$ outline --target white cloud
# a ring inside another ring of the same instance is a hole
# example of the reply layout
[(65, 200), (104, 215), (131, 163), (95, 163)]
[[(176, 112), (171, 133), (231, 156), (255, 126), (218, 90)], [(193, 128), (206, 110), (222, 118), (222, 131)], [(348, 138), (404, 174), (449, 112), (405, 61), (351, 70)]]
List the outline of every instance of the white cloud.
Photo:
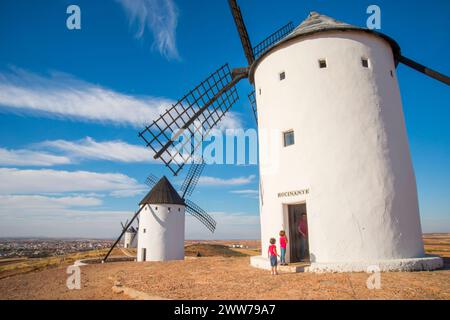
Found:
[(0, 168), (0, 194), (34, 194), (53, 193), (76, 192), (88, 192), (105, 191), (112, 192), (120, 190), (124, 191), (139, 190), (145, 189), (145, 186), (141, 185), (134, 179), (123, 174), (115, 173), (100, 173), (84, 171), (61, 171), (45, 169), (39, 170), (20, 170), (16, 168)]
[(258, 195), (259, 193), (259, 191), (255, 189), (245, 189), (241, 190), (233, 190), (229, 192), (236, 194), (251, 195)]
[(28, 150), (9, 150), (4, 148), (0, 148), (0, 165), (11, 166), (43, 166), (62, 165), (71, 163), (71, 161), (68, 157), (49, 154), (48, 153)]
[(152, 33), (154, 40), (154, 45), (162, 55), (168, 58), (179, 58), (179, 56), (176, 44), (176, 30), (178, 18), (178, 10), (173, 0), (116, 0), (121, 4), (125, 11), (131, 24), (136, 24), (138, 28), (136, 35), (137, 38), (143, 38), (147, 29)]
[[(171, 99), (162, 97), (142, 96), (134, 96), (121, 93), (77, 79), (64, 73), (55, 72), (46, 77), (15, 68), (8, 73), (0, 73), (0, 106), (4, 107), (4, 111), (41, 116), (82, 121), (91, 121), (103, 123), (112, 123), (118, 125), (128, 125), (142, 129), (144, 125), (149, 124), (174, 103)], [(236, 129), (242, 127), (242, 121), (238, 113), (228, 112), (224, 118), (219, 122), (217, 129)]]
[(213, 177), (208, 176), (204, 176), (200, 177), (199, 182), (200, 185), (205, 186), (231, 186), (242, 185), (251, 183), (255, 179), (256, 175), (249, 175), (251, 176), (244, 177), (232, 178), (228, 179)]
[(46, 210), (53, 209), (58, 210), (63, 208), (78, 207), (84, 207), (97, 206), (102, 204), (102, 200), (94, 197), (74, 196), (53, 197), (37, 195), (0, 195), (0, 212), (10, 212), (12, 207), (15, 210)]
[(10, 111), (21, 113), (28, 112), (55, 118), (72, 119), (128, 125), (139, 127), (150, 122), (174, 102), (166, 98), (146, 96), (138, 97), (120, 93), (89, 83), (76, 79), (69, 75), (61, 73), (52, 73), (48, 78), (15, 68), (11, 72), (0, 74), (0, 106), (4, 106)]
[(243, 125), (242, 120), (239, 114), (234, 112), (228, 112), (222, 119), (218, 124), (218, 129), (220, 130), (241, 129), (243, 128)]
[(0, 225), (0, 234), (5, 237), (32, 236), (59, 237), (81, 237), (102, 238), (106, 237), (110, 238), (117, 237), (121, 231), (120, 222), (132, 218), (133, 211), (128, 211), (106, 210), (99, 205), (103, 204), (101, 200), (93, 197), (75, 196), (65, 196), (61, 197), (32, 195), (0, 195), (0, 217), (2, 222)]
[(153, 158), (153, 153), (150, 149), (143, 146), (129, 144), (119, 140), (98, 142), (90, 137), (85, 138), (77, 141), (58, 140), (46, 141), (37, 144), (38, 147), (43, 147), (62, 152), (72, 159), (82, 159), (103, 160), (128, 163), (143, 162), (156, 162)]
[(187, 215), (186, 218), (186, 238), (189, 239), (260, 239), (260, 220), (259, 215), (255, 214), (241, 213), (217, 212), (211, 212), (210, 215), (216, 220), (217, 224), (215, 232), (213, 234), (200, 222), (194, 217)]

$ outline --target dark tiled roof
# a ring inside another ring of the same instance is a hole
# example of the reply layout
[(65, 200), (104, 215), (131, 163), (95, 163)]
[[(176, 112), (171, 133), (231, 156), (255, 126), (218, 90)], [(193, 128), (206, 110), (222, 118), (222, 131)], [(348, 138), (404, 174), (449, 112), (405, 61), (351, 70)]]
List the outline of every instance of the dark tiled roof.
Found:
[(139, 205), (148, 204), (168, 204), (185, 205), (184, 201), (165, 176), (163, 176), (158, 182), (141, 201)]

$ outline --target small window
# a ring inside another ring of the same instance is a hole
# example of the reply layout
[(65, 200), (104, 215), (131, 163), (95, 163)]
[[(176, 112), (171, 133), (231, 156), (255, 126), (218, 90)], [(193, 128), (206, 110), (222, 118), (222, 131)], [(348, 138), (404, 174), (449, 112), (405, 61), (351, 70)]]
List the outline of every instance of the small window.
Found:
[(158, 210), (158, 208), (159, 207), (155, 206), (155, 210)]
[(390, 70), (390, 74), (393, 79), (394, 77), (394, 75), (392, 70)]
[(143, 232), (144, 233), (146, 233), (146, 229), (144, 227)]
[(181, 208), (178, 208), (179, 213), (181, 210)]
[(170, 212), (171, 211), (171, 207), (168, 207), (168, 211)]
[(286, 76), (285, 72), (281, 72), (279, 75), (279, 77), (280, 81), (284, 80), (286, 77)]
[(319, 67), (322, 68), (327, 68), (327, 63), (325, 59), (319, 59)]
[(283, 134), (284, 143), (284, 147), (286, 147), (294, 144), (294, 131), (292, 130), (285, 132)]
[(369, 62), (367, 58), (363, 58), (361, 59), (362, 65), (364, 68), (369, 68)]
[(259, 94), (260, 96), (262, 91), (261, 88), (259, 88)]

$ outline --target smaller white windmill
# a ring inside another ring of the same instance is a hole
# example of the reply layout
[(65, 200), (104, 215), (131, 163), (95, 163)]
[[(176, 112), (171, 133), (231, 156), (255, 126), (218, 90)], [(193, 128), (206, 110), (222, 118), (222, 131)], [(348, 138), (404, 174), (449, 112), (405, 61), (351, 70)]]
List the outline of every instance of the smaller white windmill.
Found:
[(192, 165), (181, 187), (180, 195), (165, 176), (158, 180), (155, 176), (151, 175), (147, 178), (146, 183), (152, 188), (139, 204), (139, 209), (134, 215), (132, 219), (123, 226), (122, 232), (102, 261), (105, 262), (114, 248), (125, 234), (125, 245), (127, 242), (127, 233), (135, 219), (139, 216), (137, 233), (137, 261), (157, 261), (180, 260), (184, 260), (185, 220), (185, 213), (187, 212), (196, 218), (213, 233), (216, 227), (216, 221), (205, 211), (186, 197), (191, 195), (195, 187), (204, 168), (205, 164), (203, 163)]
[[(128, 220), (127, 220), (124, 225), (121, 221), (122, 231), (126, 231), (124, 233), (123, 240), (123, 244), (124, 248), (136, 248), (137, 246), (137, 240), (138, 228), (136, 228), (132, 226), (128, 227), (128, 230), (126, 227), (128, 224)], [(138, 220), (138, 226), (139, 224), (139, 218)]]

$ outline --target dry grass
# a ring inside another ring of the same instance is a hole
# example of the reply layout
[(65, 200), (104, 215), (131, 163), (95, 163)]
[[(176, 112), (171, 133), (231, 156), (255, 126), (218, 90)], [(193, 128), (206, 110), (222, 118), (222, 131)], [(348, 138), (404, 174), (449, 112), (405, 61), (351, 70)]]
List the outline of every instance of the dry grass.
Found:
[[(0, 270), (0, 279), (34, 271), (45, 270), (43, 269), (54, 268), (63, 265), (67, 266), (74, 263), (76, 260), (90, 258), (103, 257), (109, 249), (104, 249), (100, 250), (96, 250), (71, 254), (63, 256), (59, 256), (42, 258), (31, 258), (9, 259), (0, 260)], [(122, 254), (119, 250), (115, 249), (111, 254)]]
[(199, 250), (205, 254), (201, 258), (192, 257), (183, 261), (138, 263), (134, 262), (118, 262), (86, 266), (82, 267), (82, 290), (68, 290), (65, 284), (67, 277), (65, 265), (52, 268), (0, 279), (0, 299), (130, 299), (125, 295), (112, 292), (113, 283), (119, 279), (125, 287), (148, 296), (175, 299), (390, 299), (450, 299), (450, 235), (425, 235), (426, 253), (439, 253), (445, 258), (445, 269), (428, 272), (394, 272), (382, 274), (380, 290), (370, 290), (366, 288), (367, 273), (333, 274), (317, 274), (303, 273), (272, 276), (266, 271), (253, 268), (249, 265), (249, 257), (244, 255), (256, 252), (251, 249), (232, 249), (216, 241), (210, 245), (190, 243), (187, 248), (187, 252), (195, 253)]

